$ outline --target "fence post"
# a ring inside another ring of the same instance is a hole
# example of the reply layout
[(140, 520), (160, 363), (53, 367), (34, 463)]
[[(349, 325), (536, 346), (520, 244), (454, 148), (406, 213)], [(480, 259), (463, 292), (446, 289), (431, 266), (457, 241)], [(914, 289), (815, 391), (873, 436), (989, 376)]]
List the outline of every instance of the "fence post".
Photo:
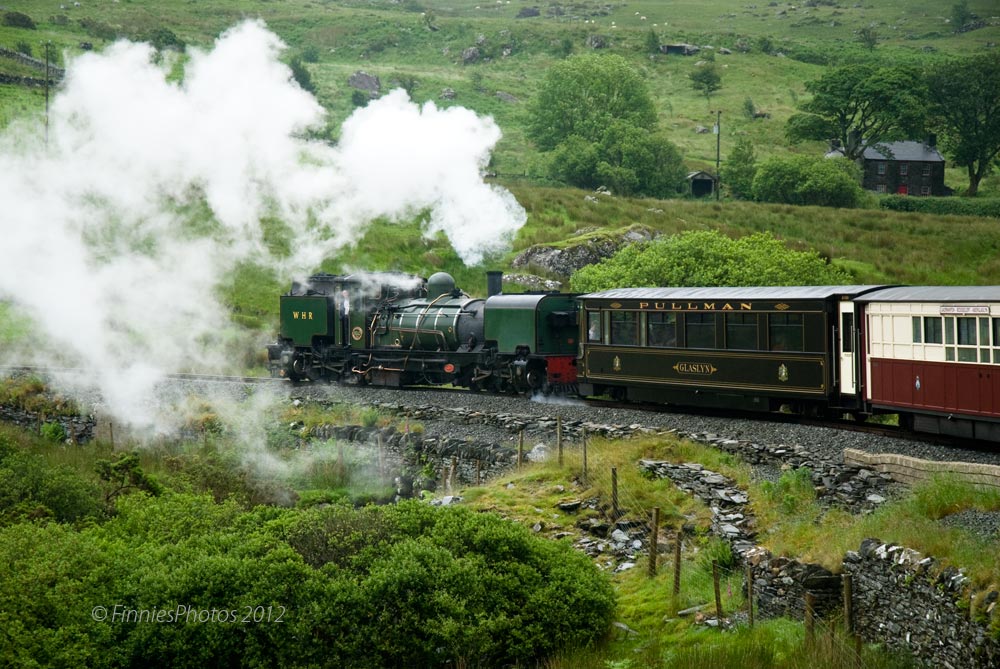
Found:
[(658, 532), (660, 508), (655, 506), (652, 510), (651, 527), (651, 531), (649, 543), (649, 577), (655, 577), (657, 569), (658, 553)]
[(861, 650), (861, 641), (860, 636), (856, 634), (855, 629), (856, 625), (855, 620), (855, 613), (853, 603), (853, 576), (850, 574), (842, 574), (844, 616), (844, 620), (847, 633), (854, 643), (856, 655), (860, 658)]
[(523, 461), (524, 443), (524, 431), (522, 428), (519, 432), (518, 442), (517, 461), (517, 469), (520, 470), (522, 466)]
[(746, 571), (747, 592), (748, 608), (748, 623), (750, 628), (753, 628), (754, 624), (754, 589), (753, 568), (751, 564), (746, 564)]
[(381, 483), (384, 483), (386, 478), (386, 471), (385, 454), (382, 435), (380, 431), (377, 435), (379, 478)]
[(812, 592), (805, 592), (805, 623), (806, 641), (807, 647), (812, 648), (815, 644), (815, 598)]
[(557, 416), (556, 432), (558, 459), (558, 463), (560, 467), (564, 464), (563, 450), (563, 443), (562, 420), (561, 416)]
[(721, 629), (723, 613), (721, 601), (720, 583), (720, 579), (718, 561), (713, 560), (712, 565), (713, 582), (715, 599), (717, 620), (719, 621), (719, 628)]
[(620, 514), (619, 505), (617, 468), (611, 468), (612, 486), (612, 519), (617, 520)]
[(481, 459), (476, 459), (476, 486), (481, 485), (482, 479), (482, 464)]
[(673, 593), (675, 597), (680, 594), (681, 586), (681, 561), (682, 541), (681, 530), (678, 529), (675, 540), (674, 549), (674, 565), (673, 588)]
[(587, 433), (585, 429), (582, 432), (583, 465), (583, 482), (585, 485), (588, 484), (588, 470), (587, 447), (588, 449), (587, 440)]
[(449, 489), (457, 488), (458, 478), (457, 466), (458, 460), (457, 456), (452, 456), (450, 465), (449, 476)]

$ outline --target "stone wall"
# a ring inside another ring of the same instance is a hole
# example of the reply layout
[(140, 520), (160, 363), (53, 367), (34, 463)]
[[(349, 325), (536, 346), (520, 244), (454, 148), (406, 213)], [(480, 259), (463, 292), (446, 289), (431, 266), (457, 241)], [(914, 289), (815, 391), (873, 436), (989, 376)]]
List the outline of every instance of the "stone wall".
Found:
[(899, 454), (871, 453), (853, 449), (845, 449), (844, 454), (845, 462), (861, 467), (865, 467), (892, 477), (893, 480), (910, 483), (928, 480), (937, 475), (950, 475), (968, 483), (1000, 489), (1000, 466), (979, 463), (934, 461), (924, 460)]
[[(967, 578), (957, 569), (940, 567), (935, 560), (900, 546), (887, 545), (875, 539), (866, 539), (857, 552), (847, 552), (839, 569), (853, 578), (852, 596), (856, 633), (865, 640), (912, 653), (926, 666), (950, 669), (988, 669), (1000, 666), (1000, 644), (989, 632), (1000, 592), (983, 593), (971, 605)], [(653, 475), (670, 478), (676, 485), (701, 499), (713, 510), (712, 532), (729, 541), (734, 552), (753, 575), (753, 602), (760, 617), (784, 616), (804, 620), (806, 592), (814, 594), (816, 615), (830, 617), (841, 615), (843, 603), (842, 577), (823, 567), (777, 556), (754, 544), (755, 524), (746, 493), (735, 487), (733, 481), (696, 463), (674, 464), (656, 461), (641, 461), (640, 466)]]

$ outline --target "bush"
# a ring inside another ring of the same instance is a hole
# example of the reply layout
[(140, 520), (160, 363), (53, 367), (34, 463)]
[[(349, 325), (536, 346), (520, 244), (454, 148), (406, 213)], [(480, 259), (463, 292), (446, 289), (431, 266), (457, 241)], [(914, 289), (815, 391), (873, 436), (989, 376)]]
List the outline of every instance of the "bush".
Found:
[(616, 287), (661, 286), (770, 286), (793, 285), (833, 285), (849, 282), (849, 276), (828, 263), (815, 252), (802, 252), (791, 250), (768, 233), (760, 233), (734, 240), (714, 231), (698, 231), (676, 235), (649, 243), (626, 246), (609, 259), (583, 268), (572, 275), (571, 285), (573, 292), (590, 292)]
[(3, 20), (3, 25), (9, 27), (21, 28), (34, 30), (36, 27), (34, 20), (26, 14), (14, 11), (9, 11), (4, 13)]
[(796, 156), (789, 158), (771, 158), (760, 164), (753, 179), (753, 196), (757, 201), (797, 205), (808, 205), (851, 208), (858, 206), (864, 196), (856, 166), (847, 160)]
[(67, 433), (63, 425), (58, 422), (47, 422), (40, 427), (39, 433), (45, 440), (56, 443), (63, 443), (67, 438)]
[(936, 215), (956, 215), (1000, 218), (1000, 198), (994, 198), (986, 199), (950, 197), (919, 197), (896, 195), (890, 195), (879, 199), (879, 207), (886, 210), (922, 213)]

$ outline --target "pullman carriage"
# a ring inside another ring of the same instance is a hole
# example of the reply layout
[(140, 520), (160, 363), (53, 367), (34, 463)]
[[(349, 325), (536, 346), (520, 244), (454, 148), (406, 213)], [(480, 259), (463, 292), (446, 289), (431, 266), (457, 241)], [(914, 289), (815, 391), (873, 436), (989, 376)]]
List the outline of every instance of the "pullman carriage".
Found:
[(838, 286), (830, 287), (670, 288), (617, 289), (581, 296), (580, 394), (585, 395), (609, 394), (622, 399), (700, 406), (772, 411), (787, 405), (800, 412), (862, 412), (860, 369), (854, 355), (858, 342), (854, 298), (876, 288), (872, 286)]
[(871, 378), (865, 394), (874, 412), (899, 413), (901, 423), (919, 431), (1000, 442), (1000, 286), (959, 287), (897, 287), (876, 291), (858, 299), (864, 305), (867, 324), (867, 357), (865, 373)]

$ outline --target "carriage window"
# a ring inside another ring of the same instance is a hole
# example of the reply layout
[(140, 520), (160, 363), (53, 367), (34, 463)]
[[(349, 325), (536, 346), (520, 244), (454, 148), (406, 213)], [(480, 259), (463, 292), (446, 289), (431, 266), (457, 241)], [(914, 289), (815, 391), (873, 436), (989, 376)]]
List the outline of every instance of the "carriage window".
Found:
[(726, 314), (726, 349), (757, 350), (757, 332), (758, 326), (756, 314)]
[(647, 341), (649, 346), (656, 347), (675, 347), (677, 344), (676, 321), (676, 315), (672, 313), (651, 312), (647, 314)]
[(924, 338), (924, 342), (928, 344), (939, 344), (943, 343), (942, 332), (942, 321), (941, 317), (923, 317)]
[(633, 346), (638, 344), (638, 312), (630, 311), (615, 311), (610, 312), (611, 320), (611, 334), (610, 343), (613, 345), (626, 345)]
[(957, 320), (957, 342), (960, 348), (958, 350), (958, 361), (963, 362), (976, 362), (978, 358), (976, 349), (974, 348), (977, 344), (977, 329), (976, 318), (966, 317), (959, 317)]
[(955, 317), (944, 317), (944, 327), (945, 343), (948, 345), (955, 345)]
[(922, 343), (921, 322), (921, 317), (915, 315), (912, 319), (912, 339), (913, 343)]
[(841, 331), (842, 343), (842, 351), (845, 353), (849, 353), (853, 352), (854, 334), (854, 315), (849, 313), (844, 313), (842, 316), (842, 327)]
[(715, 315), (711, 313), (701, 314), (689, 313), (685, 315), (685, 328), (686, 344), (688, 348), (715, 348)]
[(602, 338), (601, 323), (601, 313), (597, 311), (589, 311), (587, 314), (587, 321), (588, 325), (587, 338), (587, 342), (601, 342)]
[(803, 318), (802, 314), (772, 314), (769, 318), (770, 351), (804, 351)]
[(958, 345), (973, 346), (977, 345), (976, 328), (976, 318), (961, 317), (957, 319), (958, 331)]

